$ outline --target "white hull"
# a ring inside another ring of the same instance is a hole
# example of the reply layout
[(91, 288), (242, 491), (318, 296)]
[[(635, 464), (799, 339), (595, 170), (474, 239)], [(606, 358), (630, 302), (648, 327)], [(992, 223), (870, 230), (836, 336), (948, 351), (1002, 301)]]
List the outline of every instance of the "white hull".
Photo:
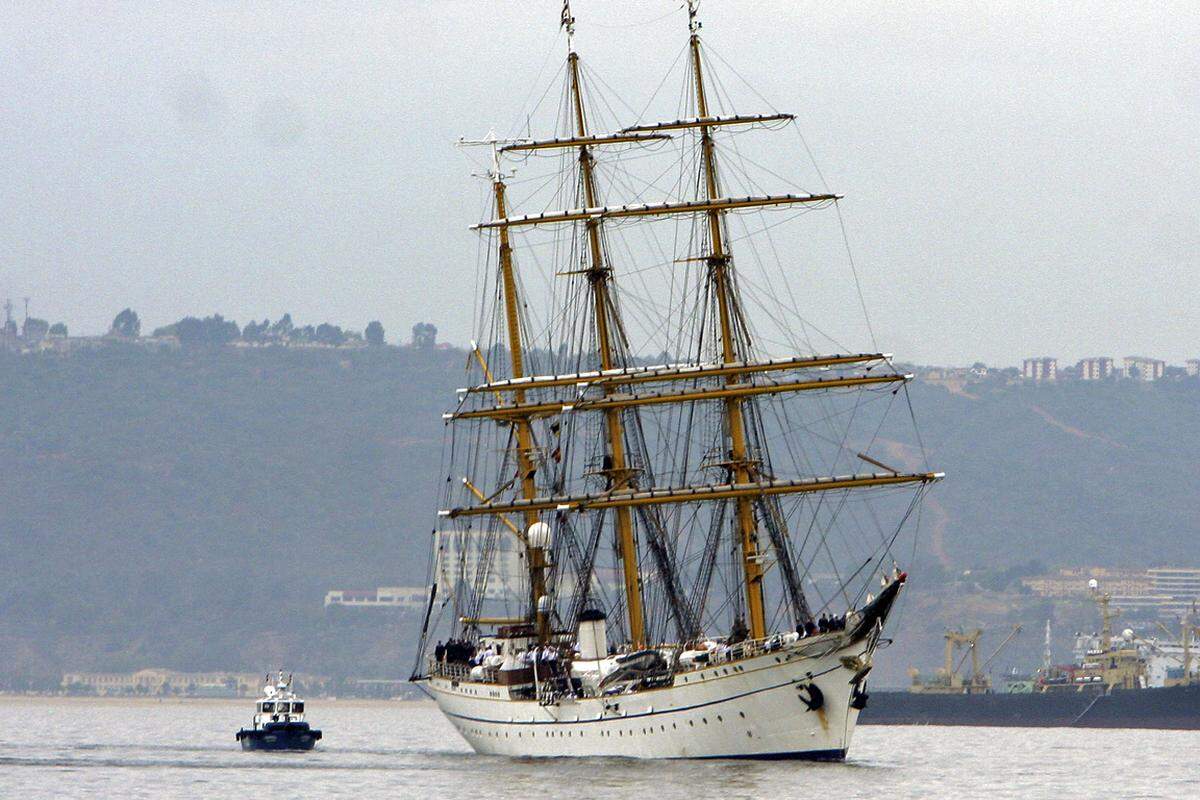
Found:
[[(477, 753), (515, 756), (612, 756), (646, 758), (804, 758), (830, 760), (845, 758), (859, 712), (851, 706), (855, 677), (863, 678), (876, 637), (870, 636), (853, 643), (805, 639), (770, 653), (678, 675), (673, 686), (599, 698), (569, 698), (547, 706), (532, 700), (509, 699), (506, 687), (439, 677), (429, 678), (428, 686), (442, 711)], [(824, 700), (818, 709), (810, 709), (814, 694)]]

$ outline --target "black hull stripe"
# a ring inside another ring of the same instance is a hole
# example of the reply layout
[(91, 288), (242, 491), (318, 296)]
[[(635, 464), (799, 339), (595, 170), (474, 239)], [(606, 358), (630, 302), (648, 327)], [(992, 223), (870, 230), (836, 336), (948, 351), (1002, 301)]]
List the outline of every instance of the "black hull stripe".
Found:
[(821, 750), (779, 752), (771, 753), (722, 755), (714, 756), (701, 756), (679, 757), (675, 759), (712, 760), (722, 759), (731, 760), (761, 760), (768, 761), (785, 760), (834, 761), (844, 761), (847, 753), (846, 749), (827, 749)]
[[(468, 721), (504, 725), (577, 725), (595, 723), (612, 722), (681, 713), (725, 703), (756, 694), (792, 685), (820, 677), (840, 669), (840, 665), (820, 672), (773, 685), (752, 690), (735, 695), (695, 705), (626, 715), (583, 720), (523, 721), (510, 721), (473, 717), (454, 713), (443, 709), (443, 713), (447, 716)], [(615, 699), (624, 695), (613, 695)]]

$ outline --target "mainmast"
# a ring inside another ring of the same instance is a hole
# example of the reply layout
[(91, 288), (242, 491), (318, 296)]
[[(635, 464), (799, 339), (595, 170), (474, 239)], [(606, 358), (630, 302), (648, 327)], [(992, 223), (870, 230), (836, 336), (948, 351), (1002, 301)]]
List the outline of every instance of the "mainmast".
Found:
[[(604, 262), (599, 217), (585, 220), (589, 257), (587, 276), (593, 299), (596, 338), (601, 371), (614, 369), (614, 332), (610, 323), (609, 269)], [(637, 545), (634, 533), (632, 510), (628, 507), (614, 508), (616, 537), (621, 555), (630, 640), (636, 650), (645, 646), (645, 628)], [(609, 491), (618, 493), (632, 487), (633, 471), (628, 467), (622, 411), (618, 406), (603, 411), (608, 442), (606, 463), (602, 470), (609, 485)], [(589, 136), (579, 77), (579, 58), (572, 45), (574, 22), (568, 3), (564, 3), (563, 24), (568, 34), (570, 88), (576, 137), (584, 141)], [(597, 207), (592, 155), (587, 143), (579, 145), (580, 175), (586, 208)], [(605, 387), (606, 397), (613, 388)], [(615, 335), (622, 336), (618, 325)]]
[[(749, 335), (743, 328), (735, 333), (733, 317), (741, 314), (730, 281), (731, 256), (723, 240), (723, 210), (713, 209), (707, 212), (709, 235), (709, 252), (705, 260), (708, 268), (708, 279), (715, 295), (721, 339), (722, 361), (727, 364), (740, 361), (746, 354), (739, 352), (739, 336)], [(750, 638), (759, 639), (766, 635), (763, 582), (763, 556), (759, 550), (757, 529), (751, 497), (739, 497), (736, 501), (736, 525), (739, 535)], [(706, 198), (710, 203), (720, 197), (711, 125), (704, 122), (710, 119), (702, 68), (696, 0), (688, 0), (690, 43), (701, 145)], [(729, 448), (729, 466), (739, 484), (748, 484), (757, 478), (755, 466), (748, 456), (742, 397), (730, 396), (725, 399), (726, 426)], [(732, 375), (726, 378), (728, 384), (735, 384), (738, 379)]]

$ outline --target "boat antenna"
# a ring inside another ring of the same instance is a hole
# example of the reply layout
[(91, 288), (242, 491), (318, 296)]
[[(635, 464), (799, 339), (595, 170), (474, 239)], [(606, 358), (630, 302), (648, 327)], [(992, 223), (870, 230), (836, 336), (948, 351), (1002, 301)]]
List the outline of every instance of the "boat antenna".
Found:
[(460, 147), (476, 147), (481, 146), (489, 148), (491, 153), (491, 167), (487, 173), (474, 176), (486, 178), (494, 183), (514, 173), (510, 172), (506, 175), (502, 170), (500, 154), (505, 146), (515, 144), (527, 144), (533, 140), (522, 138), (499, 138), (493, 129), (488, 132), (487, 137), (480, 139), (467, 139), (461, 136), (456, 144)]
[(700, 0), (688, 0), (687, 5), (688, 9), (689, 31), (694, 34), (702, 28), (702, 24), (697, 18)]

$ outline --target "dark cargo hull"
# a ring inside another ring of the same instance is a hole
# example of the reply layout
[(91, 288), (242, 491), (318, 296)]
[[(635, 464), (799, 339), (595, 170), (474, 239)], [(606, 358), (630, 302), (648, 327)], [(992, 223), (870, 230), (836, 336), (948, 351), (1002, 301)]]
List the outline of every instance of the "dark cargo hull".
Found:
[(243, 750), (311, 750), (322, 736), (322, 731), (310, 728), (307, 722), (292, 722), (288, 723), (268, 723), (261, 729), (241, 729), (235, 737), (241, 743)]
[(866, 707), (860, 714), (859, 725), (955, 725), (978, 726), (1126, 728), (1200, 730), (1200, 685), (1115, 692), (1110, 694), (1063, 692), (1059, 693), (950, 695), (913, 693), (905, 691), (872, 691)]

